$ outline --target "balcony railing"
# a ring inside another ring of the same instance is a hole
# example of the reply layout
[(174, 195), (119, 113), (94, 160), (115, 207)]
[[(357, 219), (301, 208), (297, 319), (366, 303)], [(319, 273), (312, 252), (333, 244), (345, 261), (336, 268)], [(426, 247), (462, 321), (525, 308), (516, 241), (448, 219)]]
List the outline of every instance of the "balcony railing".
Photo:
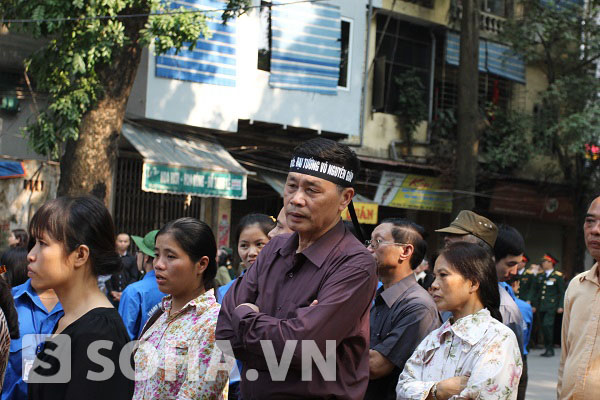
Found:
[[(482, 11), (480, 11), (480, 31), (485, 32), (491, 34), (497, 34), (501, 32), (506, 21), (504, 17)], [(457, 27), (460, 27), (460, 22), (462, 18), (462, 6), (459, 5), (454, 8), (453, 13), (453, 18)]]

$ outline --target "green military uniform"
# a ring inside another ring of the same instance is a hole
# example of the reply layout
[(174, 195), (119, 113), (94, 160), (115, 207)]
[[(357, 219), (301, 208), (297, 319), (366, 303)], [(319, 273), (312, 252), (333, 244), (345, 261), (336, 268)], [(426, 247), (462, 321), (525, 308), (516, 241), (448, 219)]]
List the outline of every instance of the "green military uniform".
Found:
[(548, 277), (544, 271), (537, 275), (537, 299), (535, 305), (539, 313), (542, 326), (542, 330), (546, 352), (544, 355), (549, 356), (554, 355), (553, 343), (554, 325), (555, 317), (558, 309), (563, 307), (565, 288), (565, 283), (561, 272), (553, 270)]
[(518, 296), (521, 300), (526, 301), (533, 302), (535, 299), (535, 285), (537, 278), (537, 276), (531, 272), (529, 268), (524, 271), (523, 275), (518, 275), (519, 283), (519, 287)]

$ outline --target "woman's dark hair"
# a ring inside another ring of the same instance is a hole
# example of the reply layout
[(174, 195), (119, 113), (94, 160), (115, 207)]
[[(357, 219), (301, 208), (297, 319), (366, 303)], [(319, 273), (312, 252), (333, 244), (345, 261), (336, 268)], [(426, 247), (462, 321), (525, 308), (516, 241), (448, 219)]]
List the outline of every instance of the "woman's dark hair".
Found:
[(213, 282), (216, 275), (217, 267), (216, 259), (217, 253), (217, 247), (213, 232), (207, 224), (194, 218), (189, 217), (185, 217), (169, 222), (161, 228), (156, 237), (165, 234), (171, 234), (180, 247), (190, 258), (193, 263), (197, 262), (204, 256), (208, 257), (209, 261), (208, 265), (203, 274), (203, 283), (205, 291), (214, 287)]
[(508, 225), (502, 224), (498, 226), (498, 235), (494, 247), (494, 252), (495, 260), (499, 261), (509, 255), (514, 256), (518, 256), (524, 253), (525, 247), (524, 239), (517, 229)]
[(0, 258), (0, 264), (6, 267), (5, 279), (11, 288), (23, 284), (28, 280), (27, 271), (28, 262), (27, 257), (28, 252), (26, 248), (17, 247), (5, 251)]
[(5, 280), (0, 278), (0, 307), (6, 319), (9, 332), (11, 339), (16, 339), (20, 337), (19, 329), (18, 316), (17, 312), (14, 305), (14, 301), (11, 289), (9, 285)]
[(236, 228), (235, 235), (235, 242), (237, 243), (243, 230), (251, 225), (258, 224), (263, 233), (266, 235), (276, 226), (276, 220), (272, 217), (264, 214), (256, 213), (252, 213), (246, 215), (242, 217)]
[(107, 209), (99, 199), (91, 196), (81, 197), (60, 197), (45, 203), (34, 215), (29, 225), (29, 233), (32, 238), (41, 239), (45, 233), (55, 240), (61, 243), (67, 253), (71, 253), (81, 245), (86, 245), (89, 249), (89, 257), (93, 272), (96, 276), (116, 273), (122, 269), (120, 258), (115, 248), (115, 231), (113, 221)]
[(500, 303), (500, 296), (495, 263), (488, 251), (475, 244), (464, 242), (456, 242), (448, 245), (440, 254), (456, 271), (466, 279), (479, 283), (478, 295), (485, 308), (487, 308), (492, 316), (502, 323), (502, 318), (499, 311)]
[(14, 247), (26, 248), (28, 243), (28, 236), (27, 232), (23, 229), (16, 229), (12, 231), (12, 233), (18, 241), (18, 242)]
[(427, 251), (427, 242), (425, 241), (426, 231), (421, 225), (407, 219), (401, 218), (389, 218), (381, 222), (393, 224), (392, 233), (395, 242), (400, 243), (412, 244), (414, 249), (410, 262), (411, 268), (414, 270), (422, 263)]

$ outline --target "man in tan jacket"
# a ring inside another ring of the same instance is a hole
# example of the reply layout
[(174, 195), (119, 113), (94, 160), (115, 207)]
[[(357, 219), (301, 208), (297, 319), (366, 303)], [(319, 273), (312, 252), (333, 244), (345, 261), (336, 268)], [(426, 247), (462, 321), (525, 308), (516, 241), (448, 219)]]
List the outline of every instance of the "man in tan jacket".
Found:
[(576, 276), (570, 283), (566, 292), (564, 302), (564, 312), (562, 328), (562, 350), (557, 389), (558, 399), (597, 399), (600, 391), (600, 272), (598, 265), (600, 258), (600, 196), (594, 199), (589, 207), (583, 227), (587, 249), (596, 262), (591, 269)]

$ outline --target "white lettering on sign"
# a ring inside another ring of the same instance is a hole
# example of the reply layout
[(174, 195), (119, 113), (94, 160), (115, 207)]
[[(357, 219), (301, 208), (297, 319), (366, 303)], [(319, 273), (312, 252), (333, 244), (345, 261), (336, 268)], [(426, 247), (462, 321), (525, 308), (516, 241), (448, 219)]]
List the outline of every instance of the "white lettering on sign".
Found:
[(228, 181), (227, 177), (217, 177), (215, 180), (215, 188), (219, 190), (223, 190), (227, 188), (227, 181)]
[(204, 175), (196, 174), (193, 177), (193, 186), (196, 187), (204, 187), (205, 181), (205, 177)]
[(191, 174), (184, 173), (184, 185), (187, 186), (193, 186), (193, 178), (194, 176), (195, 175)]
[(165, 171), (161, 171), (160, 174), (160, 183), (163, 184), (168, 184), (169, 182), (169, 172)]

